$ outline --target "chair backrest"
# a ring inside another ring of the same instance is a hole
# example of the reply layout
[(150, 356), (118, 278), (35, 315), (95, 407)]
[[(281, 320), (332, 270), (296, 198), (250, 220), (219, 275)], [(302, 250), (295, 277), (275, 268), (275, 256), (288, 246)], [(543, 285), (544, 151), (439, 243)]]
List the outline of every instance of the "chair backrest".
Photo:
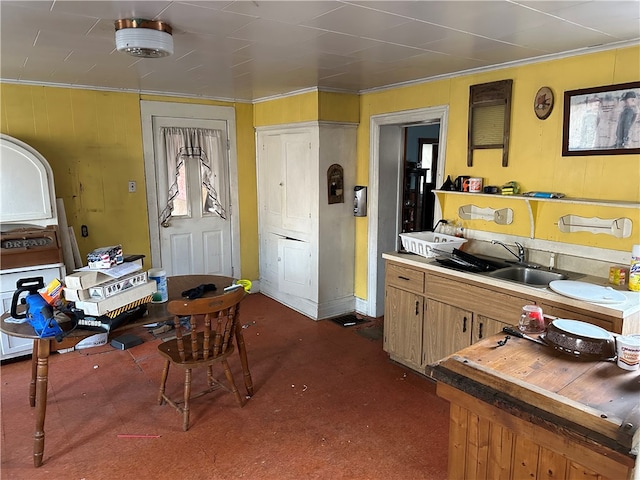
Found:
[[(192, 300), (177, 300), (169, 302), (167, 308), (168, 312), (174, 315), (174, 324), (176, 331), (176, 340), (181, 361), (190, 361), (205, 360), (216, 357), (234, 348), (232, 340), (239, 317), (239, 304), (245, 294), (244, 288), (238, 288), (222, 295)], [(181, 326), (181, 320), (180, 319), (188, 316), (191, 329), (189, 333), (184, 335)]]

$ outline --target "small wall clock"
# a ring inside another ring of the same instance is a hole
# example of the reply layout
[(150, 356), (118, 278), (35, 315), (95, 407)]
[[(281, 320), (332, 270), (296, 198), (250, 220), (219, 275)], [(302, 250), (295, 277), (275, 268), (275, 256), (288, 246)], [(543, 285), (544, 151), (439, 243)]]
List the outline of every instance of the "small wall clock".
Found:
[(542, 120), (548, 118), (552, 111), (554, 103), (554, 96), (552, 90), (548, 87), (543, 87), (538, 90), (535, 96), (534, 103), (534, 111), (537, 117)]

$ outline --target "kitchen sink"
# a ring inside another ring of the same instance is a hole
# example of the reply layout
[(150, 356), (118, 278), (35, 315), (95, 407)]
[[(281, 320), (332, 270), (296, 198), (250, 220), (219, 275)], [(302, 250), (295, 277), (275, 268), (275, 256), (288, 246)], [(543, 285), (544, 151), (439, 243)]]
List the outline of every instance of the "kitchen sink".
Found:
[(563, 280), (571, 278), (567, 274), (559, 272), (520, 266), (513, 266), (484, 273), (483, 275), (532, 286), (543, 287), (547, 287), (550, 282), (556, 280)]

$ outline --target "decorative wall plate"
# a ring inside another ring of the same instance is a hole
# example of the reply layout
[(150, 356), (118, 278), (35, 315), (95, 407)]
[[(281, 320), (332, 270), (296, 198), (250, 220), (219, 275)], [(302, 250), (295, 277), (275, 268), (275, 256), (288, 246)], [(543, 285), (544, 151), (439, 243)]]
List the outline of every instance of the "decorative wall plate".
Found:
[(534, 101), (534, 111), (537, 117), (542, 120), (546, 119), (551, 113), (553, 108), (554, 102), (554, 96), (552, 90), (548, 87), (542, 87), (537, 91)]

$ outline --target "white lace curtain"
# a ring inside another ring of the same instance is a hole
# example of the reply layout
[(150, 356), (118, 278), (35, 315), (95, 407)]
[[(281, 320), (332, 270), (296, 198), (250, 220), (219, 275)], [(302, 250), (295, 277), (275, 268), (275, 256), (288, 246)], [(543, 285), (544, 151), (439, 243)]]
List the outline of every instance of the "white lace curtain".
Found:
[(160, 215), (160, 223), (165, 226), (174, 208), (173, 203), (179, 192), (178, 179), (180, 169), (185, 162), (192, 161), (199, 161), (202, 183), (206, 193), (204, 210), (218, 215), (226, 220), (226, 199), (220, 187), (220, 177), (219, 173), (224, 171), (224, 138), (221, 130), (217, 130), (197, 128), (161, 127), (161, 134), (165, 150), (169, 188), (167, 204), (163, 209)]

